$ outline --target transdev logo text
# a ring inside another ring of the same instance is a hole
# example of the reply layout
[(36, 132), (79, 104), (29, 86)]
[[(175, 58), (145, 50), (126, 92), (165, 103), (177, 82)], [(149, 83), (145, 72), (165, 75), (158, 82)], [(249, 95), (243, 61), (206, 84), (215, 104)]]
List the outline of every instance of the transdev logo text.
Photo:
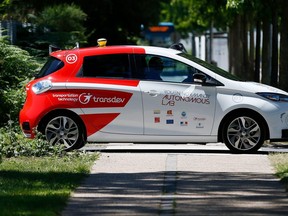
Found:
[(112, 97), (101, 97), (95, 96), (90, 93), (72, 94), (65, 94), (60, 93), (62, 94), (53, 94), (52, 96), (53, 98), (57, 98), (58, 101), (65, 102), (78, 102), (78, 100), (81, 104), (96, 103), (123, 103), (125, 102), (125, 98), (117, 97), (116, 96)]
[(88, 104), (91, 101), (95, 103), (123, 103), (125, 102), (125, 98), (115, 97), (117, 96), (111, 97), (98, 97), (93, 95), (89, 93), (82, 93), (79, 97), (79, 99), (80, 103), (84, 104)]

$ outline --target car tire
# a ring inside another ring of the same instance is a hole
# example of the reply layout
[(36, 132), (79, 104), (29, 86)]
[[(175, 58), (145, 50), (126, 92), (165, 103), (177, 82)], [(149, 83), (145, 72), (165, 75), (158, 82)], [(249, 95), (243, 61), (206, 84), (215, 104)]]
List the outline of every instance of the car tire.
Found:
[(222, 135), (225, 145), (234, 153), (251, 153), (255, 152), (263, 145), (265, 136), (265, 128), (261, 119), (257, 115), (243, 112), (240, 114), (235, 114), (226, 119), (223, 125)]
[(45, 136), (48, 142), (52, 145), (63, 145), (65, 150), (67, 151), (80, 148), (85, 145), (84, 132), (82, 125), (78, 120), (78, 119), (73, 116), (67, 115), (52, 115), (47, 119), (43, 125), (44, 125), (42, 132)]

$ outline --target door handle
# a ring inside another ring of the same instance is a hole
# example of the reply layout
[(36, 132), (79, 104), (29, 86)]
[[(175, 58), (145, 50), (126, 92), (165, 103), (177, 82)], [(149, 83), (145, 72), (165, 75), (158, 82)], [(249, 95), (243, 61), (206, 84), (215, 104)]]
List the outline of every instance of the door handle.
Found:
[(159, 93), (158, 91), (154, 90), (150, 90), (145, 92), (146, 93), (153, 97), (157, 97)]

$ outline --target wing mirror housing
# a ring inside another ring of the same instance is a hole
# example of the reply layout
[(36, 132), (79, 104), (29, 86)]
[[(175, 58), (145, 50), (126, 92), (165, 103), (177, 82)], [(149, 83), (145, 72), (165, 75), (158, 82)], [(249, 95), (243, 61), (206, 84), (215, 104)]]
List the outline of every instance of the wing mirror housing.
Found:
[(206, 83), (207, 78), (205, 74), (201, 73), (196, 73), (192, 75), (194, 76), (193, 77), (194, 83), (196, 83), (202, 84)]

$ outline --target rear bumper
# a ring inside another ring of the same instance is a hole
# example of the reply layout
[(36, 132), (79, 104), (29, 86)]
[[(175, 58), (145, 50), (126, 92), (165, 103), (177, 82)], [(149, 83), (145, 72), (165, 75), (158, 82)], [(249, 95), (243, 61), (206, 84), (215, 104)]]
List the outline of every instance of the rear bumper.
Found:
[(23, 133), (26, 138), (33, 138), (34, 136), (34, 134), (32, 130), (29, 122), (25, 121), (26, 122), (22, 122), (21, 126), (20, 124)]

